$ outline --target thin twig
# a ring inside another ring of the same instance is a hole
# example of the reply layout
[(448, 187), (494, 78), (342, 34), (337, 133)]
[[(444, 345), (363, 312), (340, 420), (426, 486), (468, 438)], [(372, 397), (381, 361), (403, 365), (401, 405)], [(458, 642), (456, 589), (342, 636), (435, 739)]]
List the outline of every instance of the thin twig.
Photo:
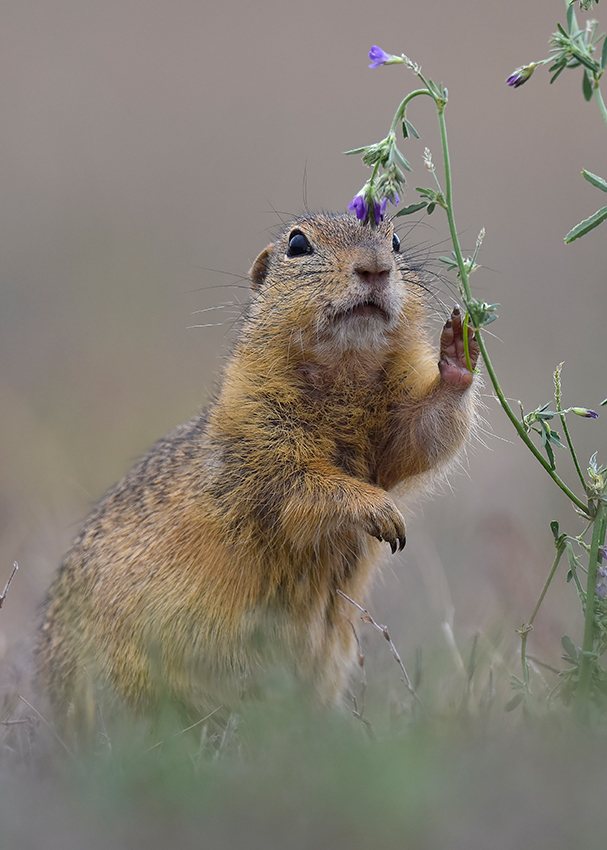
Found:
[(573, 443), (570, 436), (565, 414), (563, 410), (562, 403), (561, 370), (564, 364), (561, 362), (555, 371), (554, 375), (555, 395), (556, 406), (559, 413), (565, 436), (576, 471), (581, 483), (583, 491), (586, 491), (586, 483), (580, 467)]
[[(187, 727), (170, 736), (169, 741), (187, 732), (203, 723), (216, 713), (218, 711), (224, 707), (220, 705), (204, 717)], [(145, 754), (162, 745), (166, 741), (162, 740), (153, 745), (144, 751)]]
[(370, 738), (375, 741), (375, 736), (371, 722), (364, 716), (365, 699), (367, 682), (366, 683), (365, 658), (364, 653), (355, 627), (351, 620), (344, 616), (352, 630), (357, 647), (357, 659), (361, 672), (360, 696), (358, 700), (353, 691), (349, 691), (353, 703), (352, 713), (363, 725)]
[(357, 661), (361, 671), (361, 681), (360, 704), (360, 715), (364, 714), (364, 707), (367, 682), (366, 681), (365, 658), (361, 643), (354, 625), (349, 618), (346, 618), (352, 630), (357, 647)]
[(459, 674), (468, 682), (468, 674), (454, 636), (453, 629), (450, 620), (452, 620), (452, 613), (448, 612), (448, 617), (443, 621), (441, 625), (444, 636), (455, 666)]
[(557, 668), (541, 660), (535, 656), (528, 654), (527, 659), (534, 662), (535, 664), (544, 668), (557, 675), (560, 675), (561, 671)]
[(376, 622), (369, 612), (341, 590), (337, 588), (337, 593), (343, 598), (357, 608), (362, 615), (361, 620), (369, 623), (380, 632), (388, 643), (391, 651), (403, 675), (403, 681), (413, 698), (421, 705), (419, 698), (411, 682), (401, 658), (389, 634), (387, 627)]
[(221, 751), (226, 744), (229, 735), (233, 734), (238, 729), (238, 716), (232, 711), (227, 721), (221, 737), (221, 739), (214, 754), (214, 760), (218, 759)]
[(352, 700), (353, 707), (352, 710), (352, 715), (363, 724), (366, 732), (372, 741), (376, 740), (375, 734), (370, 720), (363, 715), (362, 710), (359, 710), (358, 703), (356, 696), (351, 690), (349, 693)]
[(5, 586), (3, 593), (0, 597), (0, 608), (2, 608), (12, 581), (19, 567), (17, 561), (14, 561), (13, 565), (13, 569), (11, 574)]
[(76, 759), (72, 751), (58, 734), (53, 727), (34, 706), (29, 703), (21, 694), (17, 694), (18, 698), (28, 706), (38, 717), (51, 732), (55, 738), (56, 738), (72, 759)]

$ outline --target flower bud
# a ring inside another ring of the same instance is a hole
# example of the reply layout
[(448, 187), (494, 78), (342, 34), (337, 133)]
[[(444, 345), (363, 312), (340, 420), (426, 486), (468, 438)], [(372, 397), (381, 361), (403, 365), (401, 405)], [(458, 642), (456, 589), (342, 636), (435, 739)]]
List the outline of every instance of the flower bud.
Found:
[(516, 88), (525, 83), (532, 75), (536, 67), (537, 63), (533, 62), (525, 66), (518, 68), (506, 81), (509, 86)]
[(382, 65), (395, 64), (404, 64), (404, 58), (394, 55), (388, 54), (381, 48), (377, 46), (373, 46), (369, 52), (369, 58), (371, 61), (370, 68), (376, 68)]

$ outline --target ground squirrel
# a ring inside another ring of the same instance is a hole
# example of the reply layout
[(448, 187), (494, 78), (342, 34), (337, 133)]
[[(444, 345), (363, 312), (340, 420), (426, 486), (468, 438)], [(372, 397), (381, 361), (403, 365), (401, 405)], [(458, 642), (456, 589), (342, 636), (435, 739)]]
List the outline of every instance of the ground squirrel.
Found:
[[(234, 708), (246, 694), (259, 694), (271, 669), (283, 668), (322, 704), (338, 704), (356, 652), (350, 612), (338, 589), (361, 602), (386, 542), (394, 552), (405, 545), (405, 521), (388, 492), (399, 485), (405, 495), (421, 491), (455, 459), (474, 420), (475, 379), (466, 365), (461, 316), (457, 306), (443, 328), (438, 359), (425, 329), (425, 291), (400, 248), (392, 223), (383, 221), (374, 233), (350, 215), (308, 214), (291, 221), (255, 261), (249, 275), (253, 294), (215, 400), (207, 411), (162, 439), (94, 508), (59, 570), (48, 593), (37, 651), (38, 668), (58, 718), (83, 717), (94, 710), (96, 683), (118, 703), (150, 715), (166, 697), (197, 718), (221, 705)], [(475, 365), (479, 349), (470, 333), (470, 359)]]

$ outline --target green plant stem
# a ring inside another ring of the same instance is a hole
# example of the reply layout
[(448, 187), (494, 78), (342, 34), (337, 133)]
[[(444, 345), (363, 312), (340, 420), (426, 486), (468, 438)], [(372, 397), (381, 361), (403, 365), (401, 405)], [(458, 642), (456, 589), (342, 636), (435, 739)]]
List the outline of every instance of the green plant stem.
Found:
[(569, 564), (573, 580), (575, 584), (578, 595), (584, 606), (585, 594), (580, 582), (577, 572), (578, 565), (582, 571), (586, 573), (582, 566), (576, 561), (570, 541), (566, 543), (569, 559)]
[(420, 96), (428, 96), (435, 100), (435, 97), (429, 89), (418, 89), (408, 94), (403, 100), (396, 111), (394, 119), (390, 128), (390, 134), (395, 134), (398, 124), (404, 120), (407, 105), (413, 98)]
[(502, 407), (517, 431), (519, 436), (531, 452), (555, 483), (576, 506), (585, 517), (590, 518), (588, 504), (579, 499), (565, 483), (542, 455), (527, 434), (524, 428), (513, 411), (505, 397), (502, 390), (487, 351), (481, 332), (477, 331), (477, 341), (488, 373), (495, 392)]
[(520, 630), (521, 638), (521, 663), (523, 679), (526, 691), (529, 691), (529, 681), (530, 683), (529, 670), (527, 660), (526, 650), (527, 638), (531, 631), (531, 626), (526, 625)]
[[(513, 411), (505, 397), (488, 354), (481, 331), (477, 328), (476, 333), (477, 340), (486, 369), (501, 406), (514, 426), (519, 436), (538, 461), (557, 485), (586, 517), (589, 517), (588, 505), (576, 496), (545, 459), (530, 438), (521, 422)], [(445, 207), (448, 219), (451, 238), (458, 266), (462, 288), (467, 300), (472, 300), (469, 279), (459, 241), (453, 209), (452, 196), (452, 184), (446, 125), (444, 114), (444, 105), (435, 98), (437, 104), (445, 175)]]
[(585, 528), (580, 534), (575, 537), (575, 540), (579, 543), (583, 544), (583, 539), (591, 526), (592, 526), (593, 522), (593, 520), (589, 520), (589, 521)]
[(469, 313), (466, 312), (464, 320), (463, 335), (464, 350), (466, 363), (467, 367), (471, 373), (472, 372), (476, 371), (472, 366), (470, 358), (469, 345), (469, 333), (468, 331), (470, 318)]
[(586, 490), (586, 485), (569, 432), (565, 414), (563, 410), (562, 401), (562, 395), (561, 374), (563, 363), (561, 363), (554, 372), (555, 397), (557, 410), (559, 413), (565, 436), (575, 468), (581, 483), (583, 489)]
[(585, 488), (586, 484), (577, 457), (569, 432), (565, 416), (560, 407), (560, 400), (558, 408), (566, 440), (573, 460), (576, 471), (583, 487)]
[(578, 716), (585, 721), (588, 717), (592, 668), (594, 657), (594, 644), (597, 570), (601, 559), (598, 551), (600, 546), (604, 546), (607, 529), (607, 503), (599, 501), (594, 523), (593, 533), (590, 548), (586, 593), (585, 620), (577, 698)]
[(445, 206), (447, 214), (451, 238), (459, 270), (461, 282), (466, 296), (468, 300), (472, 299), (468, 276), (463, 257), (455, 223), (452, 200), (452, 184), (450, 160), (448, 145), (446, 125), (444, 110), (437, 101), (438, 114), (445, 175)]
[(559, 564), (565, 549), (565, 545), (559, 545), (553, 564), (545, 582), (541, 592), (531, 616), (528, 624), (532, 625), (539, 610)]
[(527, 638), (532, 629), (533, 623), (542, 604), (546, 594), (555, 574), (565, 549), (564, 545), (557, 546), (557, 552), (551, 568), (535, 606), (528, 623), (521, 629), (521, 662), (524, 681), (527, 687), (529, 680), (529, 676), (526, 658), (526, 648)]
[[(604, 122), (607, 126), (607, 109), (603, 99), (602, 94), (599, 87), (594, 90), (596, 99)], [(580, 28), (574, 13), (573, 18), (574, 27), (576, 30)], [(568, 10), (570, 5), (570, 0), (565, 0), (565, 5)], [(549, 59), (544, 61), (550, 61)]]
[(595, 98), (598, 104), (601, 115), (606, 125), (607, 125), (607, 109), (599, 87), (595, 88)]

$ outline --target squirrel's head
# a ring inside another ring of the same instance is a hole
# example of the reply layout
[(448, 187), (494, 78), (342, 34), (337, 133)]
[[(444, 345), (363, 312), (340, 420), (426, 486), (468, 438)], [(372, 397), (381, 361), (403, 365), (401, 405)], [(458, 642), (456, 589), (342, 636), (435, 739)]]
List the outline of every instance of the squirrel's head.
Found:
[(266, 334), (289, 332), (291, 338), (307, 349), (334, 351), (374, 350), (390, 345), (391, 337), (402, 323), (407, 303), (412, 297), (405, 260), (399, 253), (400, 243), (391, 222), (385, 220), (374, 232), (351, 215), (304, 215), (289, 223), (274, 242), (257, 257), (250, 271), (250, 278), (254, 296), (251, 314)]

